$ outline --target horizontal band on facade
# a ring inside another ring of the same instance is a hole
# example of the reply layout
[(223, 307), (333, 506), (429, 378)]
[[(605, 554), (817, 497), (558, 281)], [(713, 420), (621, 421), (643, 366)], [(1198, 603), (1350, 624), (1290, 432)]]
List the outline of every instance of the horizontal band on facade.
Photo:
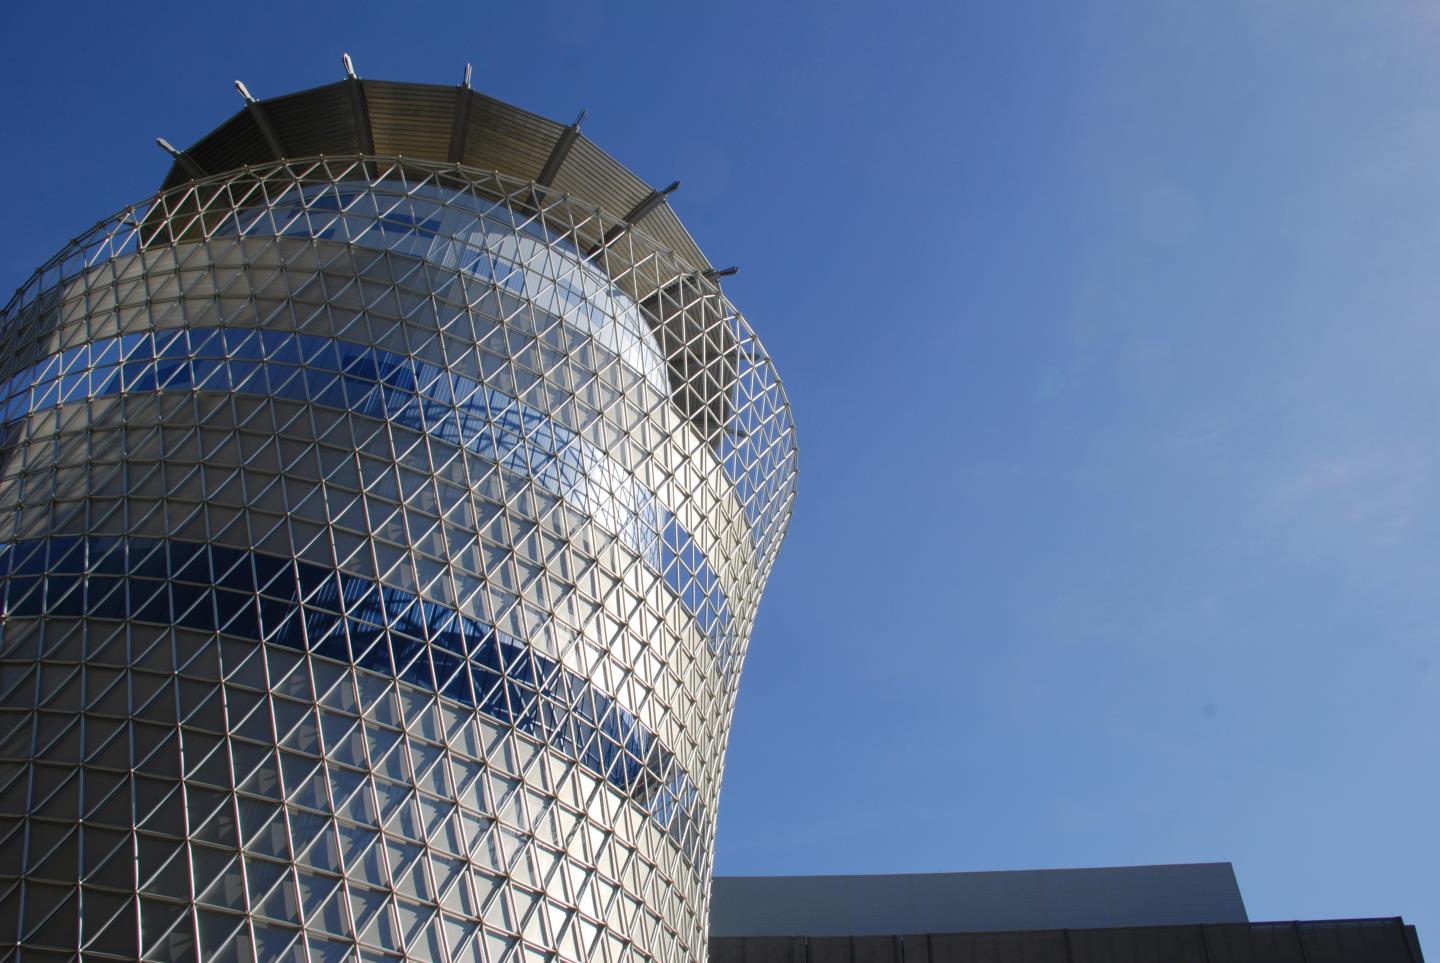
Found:
[(72, 348), (31, 365), (0, 385), (0, 420), (8, 424), (30, 413), (91, 398), (134, 392), (197, 390), (255, 394), (329, 406), (397, 424), (486, 456), (562, 498), (612, 532), (659, 574), (691, 615), (725, 676), (734, 648), (729, 602), (716, 573), (692, 536), (669, 509), (603, 451), (533, 407), (441, 367), (342, 340), (273, 330), (241, 328), (178, 329), (108, 338)]
[(704, 806), (694, 782), (667, 748), (627, 710), (580, 675), (493, 627), (405, 592), (304, 561), (204, 543), (133, 537), (54, 537), (0, 545), (0, 578), (5, 618), (55, 617), (126, 620), (212, 632), (302, 651), (433, 692), (547, 743), (605, 780), (642, 807), (693, 864), (705, 822)]
[(578, 133), (458, 88), (360, 82), (347, 60), (347, 80), (328, 88), (258, 101), (188, 150), (168, 149), (181, 170), (153, 195), (85, 230), (44, 263), (0, 310), (0, 519), (0, 636), (7, 676), (0, 832), (14, 856), (0, 883), (15, 938), (39, 954), (127, 959), (326, 957), (663, 961), (703, 960), (718, 792), (744, 648), (794, 501), (797, 456), (791, 410), (768, 354), (664, 200)]
[[(377, 250), (400, 251), (406, 231), (424, 227), (425, 217), (415, 223), (415, 201), (421, 197), (508, 222), (512, 231), (535, 234), (558, 252), (568, 231), (596, 214), (555, 202), (568, 213), (557, 223), (525, 213), (533, 187), (505, 175), (395, 157), (300, 158), (239, 171), (161, 193), (95, 225), (38, 269), (6, 305), (4, 314), (17, 318), (58, 305), (65, 297), (65, 284), (121, 257), (161, 252), (216, 237), (274, 238), (287, 232), (262, 212), (273, 208), (296, 214), (295, 199), (319, 234), (330, 229), (313, 220), (322, 214), (345, 243)], [(644, 310), (670, 368), (671, 399), (715, 453), (730, 480), (751, 531), (757, 571), (769, 571), (794, 498), (796, 451), (789, 405), (769, 358), (745, 321), (717, 290), (679, 290), (670, 285), (679, 275), (668, 254), (653, 253), (640, 258), (622, 258), (629, 266), (614, 284)], [(354, 199), (343, 209), (336, 203), (341, 193)], [(506, 278), (492, 277), (496, 290), (505, 290)], [(606, 248), (606, 261), (621, 256), (618, 250)], [(633, 287), (642, 274), (648, 294)], [(642, 233), (634, 230), (624, 236), (627, 245)]]

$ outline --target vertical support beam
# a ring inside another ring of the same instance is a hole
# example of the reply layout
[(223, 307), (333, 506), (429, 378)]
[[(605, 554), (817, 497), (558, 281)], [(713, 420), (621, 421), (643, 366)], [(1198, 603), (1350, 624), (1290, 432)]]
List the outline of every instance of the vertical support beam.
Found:
[(342, 59), (347, 77), (347, 83), (356, 133), (357, 144), (359, 152), (365, 154), (374, 154), (374, 147), (368, 112), (363, 88), (348, 53), (343, 53)]
[(463, 159), (473, 96), (470, 84), (471, 68), (467, 63), (462, 83), (458, 86), (450, 140), (447, 152), (447, 160), (458, 165)]
[(633, 226), (647, 216), (663, 202), (667, 196), (677, 190), (680, 185), (680, 181), (675, 181), (663, 189), (654, 190), (637, 204), (625, 215), (624, 220), (628, 225)]
[(285, 156), (285, 152), (275, 129), (271, 123), (263, 105), (252, 96), (242, 81), (237, 79), (234, 83), (236, 89), (241, 95), (245, 102), (247, 110), (261, 132), (275, 160), (282, 160)]
[[(582, 110), (571, 125), (564, 128), (556, 140), (544, 165), (534, 181), (536, 188), (549, 188), (558, 174), (579, 135), (581, 125), (586, 115), (586, 111)], [(529, 193), (529, 204), (537, 213), (543, 209), (542, 190), (532, 189)]]
[(679, 187), (679, 181), (674, 181), (664, 189), (653, 190), (627, 213), (620, 224), (613, 226), (606, 232), (601, 241), (588, 252), (587, 257), (592, 257), (622, 237), (640, 221), (653, 211), (673, 192)]
[(563, 130), (557, 139), (540, 173), (535, 179), (535, 183), (543, 187), (551, 186), (579, 135), (581, 122), (585, 119), (586, 111), (582, 110), (574, 122)]

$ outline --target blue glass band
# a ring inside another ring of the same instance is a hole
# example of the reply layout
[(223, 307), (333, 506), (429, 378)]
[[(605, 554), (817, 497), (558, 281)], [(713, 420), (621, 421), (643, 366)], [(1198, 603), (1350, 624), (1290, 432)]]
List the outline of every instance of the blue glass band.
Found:
[(8, 423), (33, 412), (102, 396), (139, 392), (192, 390), (255, 394), (339, 408), (402, 426), (489, 457), (573, 504), (599, 524), (619, 535), (678, 595), (728, 676), (733, 647), (729, 602), (709, 561), (672, 511), (597, 446), (550, 419), (544, 412), (442, 367), (346, 341), (290, 332), (248, 328), (199, 328), (147, 332), (102, 339), (61, 352), (28, 366), (0, 385), (0, 419)]
[(0, 577), (5, 618), (63, 617), (151, 622), (278, 645), (349, 664), (439, 694), (547, 743), (625, 793), (645, 810), (693, 862), (697, 855), (704, 810), (693, 781), (658, 738), (607, 694), (576, 673), (490, 625), (374, 581), (294, 559), (204, 543), (133, 537), (53, 537), (0, 545)]

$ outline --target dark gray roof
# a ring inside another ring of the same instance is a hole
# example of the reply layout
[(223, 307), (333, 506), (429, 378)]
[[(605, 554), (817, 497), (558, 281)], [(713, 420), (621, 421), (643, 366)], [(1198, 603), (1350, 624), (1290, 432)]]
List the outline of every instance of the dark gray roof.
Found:
[(709, 940), (709, 963), (1161, 963), (1424, 963), (1416, 929), (1399, 918), (1198, 924), (1162, 926), (852, 937), (720, 937)]
[[(202, 173), (208, 176), (285, 159), (329, 156), (378, 155), (460, 165), (535, 182), (567, 126), (478, 93), (467, 87), (348, 79), (337, 83), (252, 102), (182, 152), (186, 160), (173, 163), (161, 189), (177, 187)], [(550, 187), (623, 218), (653, 191), (647, 184), (581, 134), (570, 145)], [(712, 267), (667, 204), (660, 204), (644, 216), (645, 236), (693, 270), (701, 273)]]
[[(267, 176), (284, 160), (324, 178), (330, 169), (312, 161), (384, 157), (420, 179), (450, 174), (518, 208), (539, 212), (543, 221), (591, 255), (607, 252), (594, 263), (645, 310), (670, 365), (674, 401), (714, 446), (732, 414), (730, 394), (741, 366), (735, 334), (727, 320), (734, 308), (721, 296), (716, 273), (665, 199), (678, 183), (663, 189), (652, 188), (579, 132), (579, 119), (569, 127), (478, 93), (465, 84), (454, 86), (363, 80), (352, 76), (336, 83), (261, 100), (247, 99), (245, 106), (204, 137), (178, 152), (161, 186), (172, 198), (149, 213), (196, 231), (208, 226), (202, 210), (214, 193), (226, 189), (220, 178), (244, 171)], [(197, 183), (205, 187), (188, 193), (184, 186)]]
[(716, 877), (712, 888), (711, 936), (854, 936), (1247, 922), (1247, 915), (1231, 863), (1205, 863), (1106, 868), (861, 876)]

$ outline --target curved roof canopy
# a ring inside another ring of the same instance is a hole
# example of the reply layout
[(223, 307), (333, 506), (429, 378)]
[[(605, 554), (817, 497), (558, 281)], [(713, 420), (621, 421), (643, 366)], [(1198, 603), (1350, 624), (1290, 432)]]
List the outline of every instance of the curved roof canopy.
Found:
[(178, 152), (161, 190), (252, 165), (316, 156), (377, 155), (460, 165), (515, 177), (590, 204), (633, 225), (643, 220), (645, 237), (699, 275), (714, 270), (663, 198), (675, 185), (660, 191), (652, 188), (578, 132), (578, 123), (567, 126), (475, 92), (466, 84), (451, 86), (364, 80), (352, 77), (336, 83), (264, 100), (253, 100), (240, 84), (247, 106), (187, 149)]
[[(474, 171), (473, 186), (483, 187), (487, 171), (529, 187), (518, 191), (500, 190), (505, 202), (535, 209), (548, 222), (552, 208), (569, 210), (563, 228), (592, 253), (607, 252), (596, 262), (646, 313), (668, 363), (673, 400), (713, 445), (733, 412), (728, 395), (738, 376), (737, 342), (726, 320), (732, 310), (719, 291), (717, 278), (730, 272), (713, 269), (664, 199), (679, 183), (657, 191), (579, 133), (579, 119), (568, 127), (475, 92), (469, 87), (468, 82), (453, 86), (362, 80), (352, 75), (337, 83), (258, 101), (237, 81), (246, 106), (186, 150), (158, 141), (175, 159), (161, 187), (162, 195), (195, 181), (214, 184), (233, 172), (307, 158), (398, 158), (400, 162)], [(177, 203), (152, 210), (151, 218), (168, 218), (199, 199), (181, 194)], [(573, 218), (576, 207), (591, 207), (598, 216)]]

